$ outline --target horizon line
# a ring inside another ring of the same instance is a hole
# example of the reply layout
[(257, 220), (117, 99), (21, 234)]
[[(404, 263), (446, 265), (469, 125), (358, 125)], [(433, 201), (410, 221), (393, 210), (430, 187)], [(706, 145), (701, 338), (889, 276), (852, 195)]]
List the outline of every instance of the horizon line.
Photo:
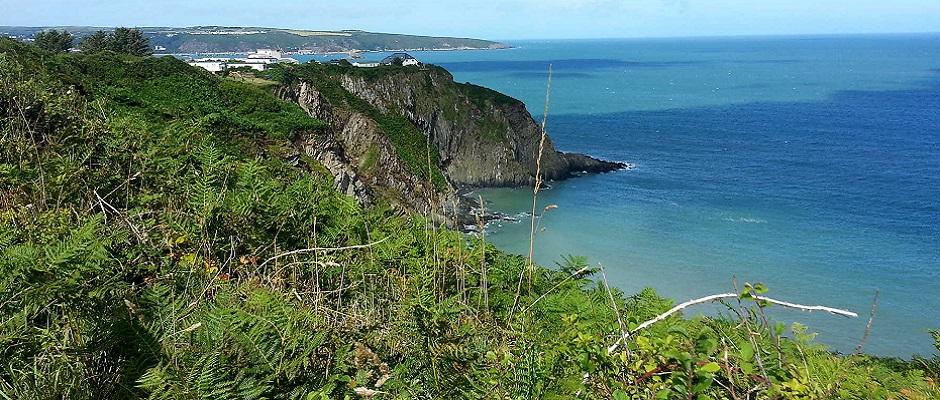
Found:
[(637, 35), (629, 36), (590, 36), (558, 37), (534, 37), (492, 38), (463, 35), (441, 34), (423, 34), (369, 30), (359, 28), (325, 29), (286, 27), (280, 27), (253, 25), (219, 25), (215, 24), (201, 25), (146, 25), (128, 26), (116, 25), (112, 26), (67, 24), (69, 25), (0, 25), (3, 28), (96, 28), (111, 29), (119, 27), (126, 27), (135, 29), (148, 28), (186, 28), (209, 27), (232, 28), (256, 28), (331, 32), (360, 32), (384, 34), (432, 37), (442, 37), (462, 39), (474, 39), (498, 42), (511, 41), (539, 41), (558, 40), (562, 41), (599, 40), (627, 40), (650, 39), (715, 39), (748, 38), (796, 37), (841, 36), (877, 36), (882, 35), (889, 36), (912, 35), (940, 35), (940, 30), (932, 31), (888, 31), (866, 32), (804, 32), (782, 33), (742, 33), (690, 35), (686, 34), (642, 36)]
[(935, 31), (892, 31), (870, 32), (822, 32), (800, 33), (753, 33), (729, 34), (685, 35), (636, 36), (610, 36), (588, 37), (542, 37), (483, 39), (485, 40), (500, 41), (528, 41), (551, 40), (569, 40), (573, 41), (588, 40), (626, 40), (649, 39), (687, 39), (752, 38), (795, 37), (851, 36), (892, 36), (915, 35), (940, 35), (940, 30)]

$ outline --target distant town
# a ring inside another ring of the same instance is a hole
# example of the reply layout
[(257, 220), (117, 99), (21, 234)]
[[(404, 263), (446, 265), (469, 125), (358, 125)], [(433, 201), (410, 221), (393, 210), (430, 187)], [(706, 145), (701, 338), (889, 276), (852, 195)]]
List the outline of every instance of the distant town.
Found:
[[(295, 58), (283, 57), (282, 52), (270, 49), (259, 49), (243, 57), (214, 57), (185, 59), (188, 64), (205, 69), (211, 72), (220, 72), (234, 69), (245, 68), (260, 71), (265, 71), (272, 65), (282, 63), (299, 63)], [(371, 68), (385, 65), (417, 66), (422, 63), (408, 53), (399, 52), (388, 56), (379, 61), (371, 62), (351, 62), (354, 67)], [(339, 62), (338, 59), (332, 62)]]
[(283, 57), (280, 51), (269, 49), (259, 49), (254, 52), (244, 57), (231, 57), (197, 58), (187, 60), (188, 64), (205, 69), (211, 72), (220, 72), (237, 68), (249, 68), (254, 70), (263, 71), (273, 64), (284, 63), (297, 63), (296, 59)]

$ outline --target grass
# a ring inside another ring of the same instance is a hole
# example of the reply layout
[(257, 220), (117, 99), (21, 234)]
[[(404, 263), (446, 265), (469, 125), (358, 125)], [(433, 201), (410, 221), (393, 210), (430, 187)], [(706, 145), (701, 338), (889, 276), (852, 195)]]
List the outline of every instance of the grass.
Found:
[(246, 83), (266, 89), (270, 89), (277, 86), (278, 82), (271, 80), (258, 77), (254, 74), (237, 71), (227, 73), (226, 78), (239, 82)]
[(473, 84), (469, 83), (456, 83), (460, 92), (481, 109), (486, 109), (490, 104), (499, 106), (516, 105), (520, 105), (521, 101), (491, 89)]
[(375, 169), (378, 165), (378, 148), (373, 145), (369, 149), (366, 153), (360, 165), (360, 169), (365, 173), (369, 173)]

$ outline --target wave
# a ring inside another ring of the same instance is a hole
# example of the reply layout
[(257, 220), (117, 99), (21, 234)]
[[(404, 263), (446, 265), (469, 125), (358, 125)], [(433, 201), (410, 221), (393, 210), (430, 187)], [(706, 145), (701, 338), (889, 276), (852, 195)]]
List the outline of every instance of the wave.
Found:
[(758, 218), (746, 217), (739, 217), (735, 218), (731, 217), (727, 217), (723, 219), (729, 222), (742, 223), (761, 224), (765, 224), (769, 221), (762, 219)]

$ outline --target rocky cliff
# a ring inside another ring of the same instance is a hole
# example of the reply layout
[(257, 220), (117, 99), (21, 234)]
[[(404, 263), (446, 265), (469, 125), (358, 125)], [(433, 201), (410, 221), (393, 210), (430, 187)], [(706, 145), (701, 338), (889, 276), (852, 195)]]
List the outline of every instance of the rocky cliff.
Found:
[(302, 81), (296, 84), (282, 87), (277, 90), (279, 97), (298, 103), (309, 114), (328, 123), (329, 129), (325, 132), (301, 136), (294, 144), (307, 155), (316, 159), (332, 173), (337, 190), (357, 198), (361, 204), (369, 204), (378, 198), (389, 199), (396, 205), (426, 215), (442, 222), (454, 222), (460, 212), (454, 211), (461, 205), (455, 189), (450, 184), (435, 184), (434, 180), (415, 172), (399, 155), (395, 145), (375, 119), (364, 113), (345, 107), (333, 105), (311, 82)]
[[(606, 172), (622, 168), (623, 164), (599, 160), (585, 155), (557, 151), (549, 137), (542, 144), (540, 128), (520, 101), (483, 87), (455, 82), (447, 71), (437, 67), (386, 67), (367, 69), (341, 65), (308, 64), (287, 69), (281, 79), (286, 83), (277, 90), (280, 97), (296, 102), (311, 115), (328, 122), (331, 128), (324, 138), (301, 144), (337, 176), (337, 182), (348, 182), (340, 189), (352, 194), (361, 188), (382, 191), (421, 211), (435, 209), (441, 218), (459, 208), (456, 192), (475, 187), (512, 186), (532, 185), (538, 168), (547, 180), (565, 179), (584, 172)], [(538, 157), (540, 143), (543, 147), (540, 167)]]
[[(403, 114), (429, 138), (441, 154), (441, 167), (451, 182), (459, 187), (490, 186), (519, 186), (533, 184), (536, 171), (536, 159), (539, 153), (540, 129), (522, 102), (486, 88), (473, 85), (456, 83), (448, 72), (440, 68), (429, 67), (425, 69), (413, 68), (378, 76), (349, 72), (337, 76), (343, 88), (383, 112)], [(580, 155), (563, 153), (556, 150), (550, 138), (546, 138), (541, 163), (541, 174), (549, 180), (564, 179), (581, 172), (605, 172), (621, 168), (621, 164), (607, 162)]]

